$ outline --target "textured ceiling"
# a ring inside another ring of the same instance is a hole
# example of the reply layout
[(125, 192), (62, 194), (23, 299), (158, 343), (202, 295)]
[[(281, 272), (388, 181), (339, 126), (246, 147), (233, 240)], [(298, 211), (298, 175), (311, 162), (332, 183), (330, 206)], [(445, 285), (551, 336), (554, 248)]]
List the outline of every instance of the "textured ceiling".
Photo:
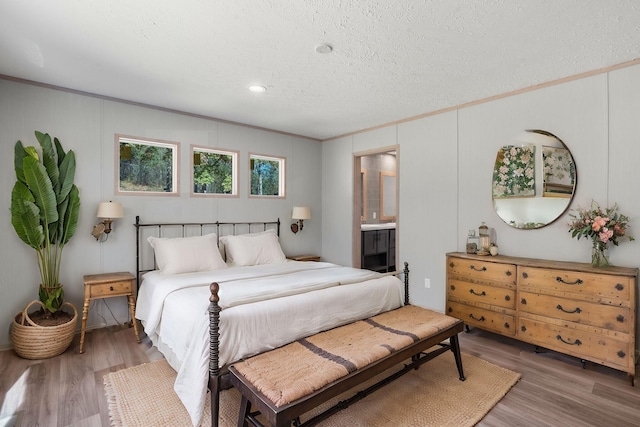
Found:
[[(0, 74), (13, 77), (320, 139), (337, 136), (640, 58), (640, 0), (441, 0), (437, 1), (243, 0), (224, 1), (208, 0), (65, 0), (0, 0)], [(331, 54), (319, 54), (313, 49), (320, 43), (329, 43), (335, 48)], [(267, 86), (267, 93), (255, 94), (246, 90), (251, 83)]]

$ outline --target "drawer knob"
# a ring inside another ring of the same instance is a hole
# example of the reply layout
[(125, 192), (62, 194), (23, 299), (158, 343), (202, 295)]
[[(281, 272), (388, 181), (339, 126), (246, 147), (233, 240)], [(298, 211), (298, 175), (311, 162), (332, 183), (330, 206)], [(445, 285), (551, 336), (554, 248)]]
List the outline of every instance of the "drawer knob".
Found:
[(110, 291), (114, 291), (114, 290), (113, 286), (110, 286)]
[(509, 329), (510, 327), (509, 323), (505, 323), (504, 326), (506, 329)]
[(572, 311), (566, 310), (561, 306), (563, 305), (558, 304), (556, 308), (561, 311), (565, 313), (572, 314), (577, 313), (581, 313), (582, 310), (578, 307)]
[(623, 285), (619, 283), (617, 285), (616, 283), (615, 289), (619, 291), (622, 291), (624, 289), (624, 285)]
[(528, 273), (524, 272), (522, 272), (522, 277), (525, 279), (529, 278), (528, 277)]
[(527, 303), (526, 299), (524, 298), (521, 299), (521, 304), (524, 305), (528, 304)]
[(455, 266), (454, 262), (450, 262), (450, 265), (449, 263), (450, 268), (454, 268)]
[(505, 274), (507, 275), (505, 276), (511, 276), (512, 272), (509, 270), (507, 270)]
[(562, 277), (558, 276), (559, 277), (556, 277), (557, 282), (558, 282), (569, 285), (578, 285), (583, 283), (583, 280), (581, 279), (576, 279), (575, 281), (571, 282), (565, 281)]
[(505, 295), (505, 299), (506, 301), (510, 301), (510, 296), (509, 295)]
[(487, 270), (486, 267), (483, 266), (483, 267), (479, 269), (480, 268), (477, 268), (473, 265), (470, 266), (470, 267), (472, 270), (482, 272)]
[(522, 327), (521, 325), (521, 330), (522, 332), (526, 332), (527, 328), (523, 325)]
[(485, 321), (485, 320), (484, 316), (479, 317), (481, 318), (477, 318), (472, 314), (474, 313), (472, 313), (468, 316), (474, 320), (479, 321)]
[(620, 358), (624, 358), (626, 356), (625, 352), (624, 352), (620, 350), (620, 351), (617, 352), (617, 356)]
[(625, 317), (622, 315), (618, 315), (616, 318), (616, 319), (619, 323), (623, 323), (625, 321)]
[(578, 339), (577, 339), (573, 342), (572, 342), (569, 340), (565, 340), (561, 335), (557, 335), (557, 340), (569, 345), (580, 345), (583, 343)]
[(450, 288), (453, 292), (456, 288), (455, 287), (455, 285), (450, 285)]
[(486, 292), (484, 291), (483, 291), (480, 293), (475, 292), (473, 289), (470, 289), (470, 293), (477, 296), (486, 296)]

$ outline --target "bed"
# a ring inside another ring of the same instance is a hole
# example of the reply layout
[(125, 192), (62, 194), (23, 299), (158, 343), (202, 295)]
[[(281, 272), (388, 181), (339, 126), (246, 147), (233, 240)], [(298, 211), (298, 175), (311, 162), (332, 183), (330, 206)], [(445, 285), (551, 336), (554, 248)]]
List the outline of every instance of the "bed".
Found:
[(148, 336), (178, 374), (174, 389), (190, 415), (193, 425), (200, 424), (208, 387), (212, 392), (212, 418), (217, 417), (217, 394), (224, 385), (225, 368), (235, 361), (273, 349), (310, 335), (397, 308), (408, 302), (408, 270), (405, 264), (404, 283), (393, 274), (383, 274), (322, 262), (306, 262), (287, 260), (279, 244), (280, 221), (259, 222), (143, 223), (136, 216), (136, 264), (138, 291), (136, 314)]

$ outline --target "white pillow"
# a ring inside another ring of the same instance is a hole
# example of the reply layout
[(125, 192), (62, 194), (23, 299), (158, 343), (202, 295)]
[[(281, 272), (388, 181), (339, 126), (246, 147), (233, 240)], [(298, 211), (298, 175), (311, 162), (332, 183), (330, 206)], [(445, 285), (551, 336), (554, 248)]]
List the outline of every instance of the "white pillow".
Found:
[(233, 266), (247, 266), (280, 263), (284, 263), (287, 261), (279, 243), (277, 233), (273, 230), (268, 230), (263, 232), (239, 235), (235, 236), (231, 235), (220, 237), (221, 242), (224, 246), (226, 256), (227, 264)]
[(210, 271), (227, 267), (221, 256), (217, 246), (217, 235), (212, 233), (207, 235), (181, 238), (165, 238), (149, 237), (147, 240), (154, 250), (157, 264), (160, 271), (166, 274), (173, 274), (204, 271)]

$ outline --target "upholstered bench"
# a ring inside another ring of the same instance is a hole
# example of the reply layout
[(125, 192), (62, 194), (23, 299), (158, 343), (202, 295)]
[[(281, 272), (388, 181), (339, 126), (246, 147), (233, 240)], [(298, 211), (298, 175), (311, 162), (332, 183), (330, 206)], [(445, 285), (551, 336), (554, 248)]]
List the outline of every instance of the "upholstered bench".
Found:
[(455, 358), (460, 380), (464, 381), (464, 377), (457, 336), (463, 329), (463, 322), (455, 318), (416, 306), (408, 305), (401, 308), (317, 334), (234, 364), (229, 369), (231, 382), (242, 394), (238, 426), (250, 424), (258, 426), (264, 425), (256, 418), (259, 413), (270, 426), (290, 426), (294, 419), (299, 426), (299, 416), (342, 393), (405, 361), (401, 369), (372, 386), (304, 423), (304, 425), (312, 425), (345, 407), (438, 355), (451, 349)]

